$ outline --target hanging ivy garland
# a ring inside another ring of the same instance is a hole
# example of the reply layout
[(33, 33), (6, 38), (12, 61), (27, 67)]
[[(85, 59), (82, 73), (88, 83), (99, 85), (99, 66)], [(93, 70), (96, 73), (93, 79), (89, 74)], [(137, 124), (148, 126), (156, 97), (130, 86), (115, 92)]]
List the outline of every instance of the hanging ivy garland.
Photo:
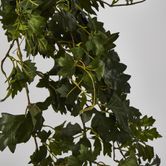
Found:
[[(120, 6), (127, 6), (141, 3), (146, 0), (139, 1), (127, 0), (123, 5), (120, 0), (112, 0), (111, 5), (101, 0), (1, 0), (0, 13), (3, 28), (10, 44), (9, 48), (1, 63), (1, 71), (6, 78), (6, 82), (8, 85), (6, 97), (2, 101), (10, 97), (14, 98), (18, 93), (25, 89), (28, 103), (25, 113), (18, 115), (3, 113), (0, 119), (0, 150), (3, 151), (7, 146), (14, 154), (17, 144), (24, 143), (33, 137), (35, 142), (36, 147), (35, 151), (30, 157), (30, 163), (36, 166), (82, 166), (91, 165), (106, 166), (105, 161), (99, 161), (97, 157), (101, 155), (108, 156), (117, 163), (118, 166), (139, 166), (143, 164), (147, 166), (159, 165), (161, 160), (155, 154), (152, 146), (148, 145), (148, 141), (161, 137), (153, 125), (155, 121), (152, 117), (144, 116), (135, 108), (131, 106), (126, 94), (130, 93), (130, 86), (128, 82), (130, 75), (125, 74), (126, 65), (120, 62), (119, 56), (115, 50), (115, 42), (119, 34), (104, 30), (103, 23), (97, 20), (96, 12), (101, 7), (107, 5), (111, 7)], [(49, 105), (57, 113), (65, 114), (69, 113), (72, 116), (80, 118), (82, 124), (64, 121), (64, 124), (56, 124), (56, 126), (48, 126), (43, 116), (43, 112), (48, 110)], [(39, 79), (36, 88), (46, 88), (49, 94), (45, 100), (41, 102), (33, 103), (30, 97), (29, 85), (33, 82), (35, 78)], [(35, 58), (37, 55), (47, 59), (51, 59), (54, 63), (53, 68), (46, 72), (39, 71), (36, 66)], [(13, 65), (9, 75), (6, 74), (4, 67), (6, 61), (11, 61)], [(69, 154), (64, 158), (64, 153)], [(117, 159), (117, 153), (120, 154)], [(51, 77), (55, 76), (56, 80)], [(25, 43), (25, 46), (21, 43)]]

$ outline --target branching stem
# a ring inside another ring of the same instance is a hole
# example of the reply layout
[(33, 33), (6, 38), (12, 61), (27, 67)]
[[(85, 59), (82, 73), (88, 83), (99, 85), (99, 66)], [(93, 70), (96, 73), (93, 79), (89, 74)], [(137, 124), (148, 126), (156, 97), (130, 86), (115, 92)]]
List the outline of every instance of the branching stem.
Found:
[(91, 163), (97, 164), (97, 166), (109, 166), (111, 165), (106, 165), (106, 164), (102, 162), (98, 162), (94, 161)]
[(86, 111), (89, 111), (93, 109), (96, 103), (96, 94), (95, 83), (93, 78), (91, 74), (86, 68), (86, 67), (82, 61), (82, 65), (77, 64), (76, 66), (80, 68), (85, 71), (91, 80), (93, 89), (93, 93), (92, 96), (93, 94), (92, 99), (92, 105), (80, 111), (82, 112), (79, 113), (82, 113)]
[(117, 7), (130, 6), (134, 5), (145, 2), (147, 0), (143, 0), (135, 2), (123, 4), (110, 4), (102, 0), (103, 3), (110, 7)]
[(14, 39), (10, 46), (4, 58), (2, 59), (1, 64), (1, 70), (6, 79), (8, 80), (7, 77), (7, 75), (5, 71), (4, 72), (4, 67), (3, 66), (6, 59), (9, 55), (10, 52), (14, 45), (15, 41)]

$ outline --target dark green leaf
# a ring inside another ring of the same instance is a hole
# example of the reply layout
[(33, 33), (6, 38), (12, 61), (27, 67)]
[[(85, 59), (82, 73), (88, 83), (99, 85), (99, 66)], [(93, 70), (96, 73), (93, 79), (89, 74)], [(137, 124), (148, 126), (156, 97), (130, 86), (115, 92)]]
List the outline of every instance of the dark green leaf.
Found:
[(143, 158), (144, 162), (146, 160), (151, 161), (154, 156), (154, 151), (153, 147), (152, 147), (148, 145), (143, 145), (139, 143), (137, 146), (138, 151), (138, 155)]
[(39, 132), (38, 135), (38, 136), (41, 140), (41, 142), (45, 143), (47, 139), (48, 139), (51, 134), (51, 133), (50, 129), (48, 132), (44, 130), (43, 130)]
[(46, 101), (41, 102), (37, 102), (36, 104), (40, 109), (41, 110), (43, 111), (48, 109), (48, 108), (51, 104), (51, 97), (49, 97), (44, 100)]
[(114, 93), (109, 103), (109, 107), (113, 112), (114, 113), (119, 124), (124, 130), (129, 131), (128, 122), (128, 115), (130, 110), (128, 106), (122, 101), (121, 100), (118, 96), (118, 95)]
[[(1, 144), (0, 145), (0, 149), (1, 151), (5, 149), (8, 146), (11, 151), (12, 152), (16, 151), (15, 150), (16, 145), (19, 143), (26, 142), (30, 139), (32, 132), (32, 126), (31, 119), (30, 119), (24, 115), (13, 115), (6, 113), (2, 113), (2, 117), (0, 119), (0, 132), (1, 130), (0, 136), (0, 140)], [(22, 130), (23, 129), (25, 130)]]
[[(99, 138), (96, 137), (95, 140), (94, 145), (94, 149), (93, 154), (94, 158), (98, 158), (96, 157), (99, 156), (101, 152), (102, 148), (101, 143), (99, 139)], [(107, 153), (105, 150), (105, 155)]]
[(81, 114), (83, 122), (85, 123), (89, 121), (92, 117), (93, 113), (92, 111), (88, 111), (86, 112), (85, 112)]
[(88, 66), (91, 70), (95, 72), (96, 74), (97, 80), (98, 78), (99, 82), (104, 75), (105, 71), (105, 66), (104, 62), (98, 59), (94, 59), (96, 60), (92, 61), (92, 63)]
[(129, 157), (127, 159), (120, 161), (119, 165), (117, 166), (139, 166), (137, 162), (137, 160), (135, 154), (131, 153)]
[(107, 142), (103, 142), (103, 155), (107, 155), (111, 157), (112, 155), (111, 156), (112, 152), (112, 144)]
[(69, 76), (70, 77), (74, 74), (75, 70), (75, 63), (72, 57), (68, 54), (66, 54), (65, 57), (62, 57), (58, 59), (58, 63), (61, 68), (62, 66), (62, 68), (59, 73), (61, 76), (65, 77)]
[(84, 53), (85, 53), (83, 48), (79, 47), (75, 47), (71, 49), (71, 51), (73, 54), (75, 59), (78, 60), (79, 60), (83, 57)]
[(33, 81), (36, 75), (36, 72), (37, 68), (35, 67), (35, 63), (33, 63), (29, 60), (25, 61), (23, 63), (23, 71), (27, 77), (27, 81), (30, 83)]
[(68, 166), (77, 166), (82, 165), (82, 163), (77, 157), (71, 156), (68, 158)]
[(42, 113), (38, 106), (35, 104), (33, 104), (29, 106), (29, 111), (31, 118), (33, 126), (34, 129), (38, 129), (39, 130), (42, 126), (44, 119), (42, 116)]
[(14, 153), (17, 142), (16, 135), (18, 129), (22, 124), (25, 119), (25, 116), (23, 115), (19, 115), (15, 116), (7, 113), (2, 113), (2, 117), (0, 119), (0, 132), (1, 130), (0, 137), (0, 150), (2, 151), (8, 146), (11, 151), (12, 152)]
[(79, 124), (74, 124), (74, 125), (70, 123), (68, 123), (66, 127), (62, 130), (62, 134), (65, 138), (65, 135), (67, 137), (71, 137), (79, 133), (81, 133), (82, 130)]
[(44, 146), (40, 146), (39, 150), (37, 150), (32, 154), (34, 155), (30, 156), (31, 160), (29, 163), (33, 163), (34, 165), (39, 163), (46, 158), (47, 154), (47, 150), (46, 146), (42, 145)]

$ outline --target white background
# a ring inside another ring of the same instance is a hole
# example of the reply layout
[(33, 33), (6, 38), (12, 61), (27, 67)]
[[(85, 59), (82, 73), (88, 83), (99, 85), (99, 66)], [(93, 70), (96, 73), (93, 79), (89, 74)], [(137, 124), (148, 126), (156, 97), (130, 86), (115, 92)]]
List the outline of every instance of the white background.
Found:
[[(129, 97), (133, 106), (139, 108), (142, 114), (147, 114), (154, 117), (156, 120), (155, 126), (157, 127), (163, 138), (152, 142), (151, 145), (154, 145), (156, 153), (160, 156), (162, 162), (161, 166), (165, 166), (166, 162), (165, 154), (166, 144), (166, 131), (165, 124), (166, 112), (165, 108), (166, 102), (166, 30), (166, 0), (148, 0), (147, 2), (137, 5), (131, 7), (109, 8), (100, 11), (98, 15), (100, 20), (105, 23), (105, 28), (111, 30), (111, 32), (120, 32), (120, 36), (116, 43), (117, 47), (116, 49), (123, 63), (127, 64), (128, 68), (125, 72), (132, 76), (130, 81), (131, 89), (131, 93)], [(34, 149), (34, 145), (33, 141), (31, 141), (25, 145), (24, 144), (17, 146), (16, 152), (12, 155), (7, 148), (4, 152), (0, 152), (0, 166), (26, 166), (29, 160), (29, 156)], [(22, 113), (25, 111), (25, 107), (27, 103), (25, 94), (19, 94), (14, 100), (10, 99), (0, 104), (0, 112), (9, 112), (13, 114)], [(0, 28), (0, 60), (4, 57), (8, 48), (8, 44), (1, 26)], [(41, 93), (33, 88), (31, 88), (31, 96), (34, 102), (35, 101), (44, 99), (48, 92)], [(5, 95), (6, 86), (4, 83), (5, 79), (0, 72), (0, 99)], [(50, 111), (47, 117), (49, 122), (52, 123), (63, 121), (63, 118), (60, 119), (57, 115), (53, 117), (54, 113)], [(51, 66), (46, 66), (44, 62), (39, 61), (38, 67), (47, 70)], [(6, 69), (10, 68), (6, 65)]]

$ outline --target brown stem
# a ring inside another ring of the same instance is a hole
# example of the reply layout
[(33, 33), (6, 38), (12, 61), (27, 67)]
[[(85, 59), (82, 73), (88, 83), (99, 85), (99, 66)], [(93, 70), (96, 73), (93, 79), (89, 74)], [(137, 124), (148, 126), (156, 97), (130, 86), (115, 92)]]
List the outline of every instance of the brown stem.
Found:
[(117, 143), (119, 152), (120, 152), (124, 159), (126, 159), (125, 155), (123, 153), (123, 151), (122, 151), (120, 146), (119, 143)]
[(35, 135), (34, 137), (34, 140), (36, 148), (36, 151), (39, 151), (37, 140)]
[(97, 164), (97, 166), (111, 166), (109, 165), (104, 164), (106, 163), (100, 162), (93, 161), (94, 164)]
[(27, 97), (28, 103), (28, 107), (31, 103), (29, 93), (29, 89), (27, 83), (25, 87)]
[(120, 161), (116, 160), (115, 155), (116, 157), (115, 150), (115, 146), (113, 142), (113, 160), (118, 163)]
[(110, 4), (104, 1), (102, 1), (103, 3), (110, 7), (118, 7), (129, 6), (134, 5), (145, 2), (147, 0), (143, 0), (139, 1), (130, 3), (122, 4)]

